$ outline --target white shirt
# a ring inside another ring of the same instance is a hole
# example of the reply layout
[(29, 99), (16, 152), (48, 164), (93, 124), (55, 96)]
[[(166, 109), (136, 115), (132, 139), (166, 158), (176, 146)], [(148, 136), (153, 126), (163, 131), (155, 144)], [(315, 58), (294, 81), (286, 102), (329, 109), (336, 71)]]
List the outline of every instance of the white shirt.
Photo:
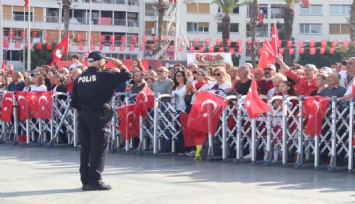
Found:
[(345, 70), (343, 70), (338, 73), (341, 77), (339, 84), (341, 86), (342, 86), (347, 89), (345, 94), (343, 95), (347, 95), (352, 94), (352, 84), (355, 77), (353, 77), (353, 78), (348, 85), (347, 78), (347, 71)]
[[(217, 82), (212, 82), (209, 86), (210, 92), (221, 96), (225, 97), (226, 95), (225, 91), (232, 88), (232, 86), (229, 82), (225, 81), (225, 82), (219, 85), (218, 86)], [(217, 87), (219, 88), (216, 88)]]
[(79, 66), (83, 66), (83, 64), (79, 62), (78, 64), (72, 63), (74, 64), (71, 64), (69, 68), (71, 69), (69, 70), (74, 70), (75, 69)]
[(47, 87), (44, 85), (37, 86), (35, 85), (31, 85), (31, 90), (32, 92), (41, 91), (47, 91)]
[(175, 90), (172, 91), (172, 95), (175, 97), (177, 105), (176, 110), (182, 111), (186, 111), (186, 106), (184, 98), (185, 98), (186, 90), (186, 85), (184, 86), (179, 89), (178, 90), (178, 86)]

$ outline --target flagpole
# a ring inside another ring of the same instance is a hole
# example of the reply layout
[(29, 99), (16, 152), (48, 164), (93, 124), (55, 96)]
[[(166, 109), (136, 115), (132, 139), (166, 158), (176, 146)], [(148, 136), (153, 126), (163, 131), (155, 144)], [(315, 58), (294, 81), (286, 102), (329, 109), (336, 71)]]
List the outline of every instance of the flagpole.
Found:
[(61, 37), (62, 34), (61, 32), (62, 28), (61, 30), (62, 26), (62, 9), (63, 7), (62, 0), (59, 0), (59, 22), (58, 20), (59, 24), (59, 32), (58, 39), (58, 43), (60, 43), (62, 39), (62, 35)]
[(3, 54), (4, 54), (3, 51), (4, 47), (3, 46), (4, 37), (3, 39), (3, 4), (2, 0), (0, 0), (0, 15), (1, 13), (0, 20), (0, 45), (1, 49), (0, 50), (0, 57), (1, 69), (3, 64), (4, 63)]
[(89, 0), (90, 2), (89, 18), (89, 28), (88, 43), (88, 50), (91, 51), (91, 33), (92, 27), (91, 23), (92, 19), (92, 0)]
[[(26, 63), (26, 52), (25, 48), (26, 40), (24, 37), (22, 40), (24, 45), (23, 52), (23, 65), (24, 67)], [(24, 18), (23, 23), (24, 27), (23, 28), (23, 32), (26, 32), (26, 18), (25, 20), (26, 12), (26, 6), (24, 6), (23, 11), (23, 16)], [(23, 68), (26, 69), (25, 67)]]
[(28, 0), (28, 22), (27, 39), (27, 71), (31, 71), (31, 46), (30, 31), (31, 27), (30, 29), (31, 15), (30, 16), (31, 8), (31, 0)]

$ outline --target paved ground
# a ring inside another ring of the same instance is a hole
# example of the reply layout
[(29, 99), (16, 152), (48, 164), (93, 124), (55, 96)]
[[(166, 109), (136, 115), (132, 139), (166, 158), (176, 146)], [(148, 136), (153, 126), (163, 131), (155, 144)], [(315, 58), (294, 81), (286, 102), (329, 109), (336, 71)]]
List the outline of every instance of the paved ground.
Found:
[(56, 147), (52, 149), (42, 148), (5, 145), (0, 145), (0, 204), (43, 203), (59, 203), (63, 204), (80, 203), (117, 203), (121, 204), (136, 203), (159, 203), (166, 204), (175, 203), (179, 204), (186, 203), (190, 204), (199, 203), (207, 204), (240, 203), (355, 203), (355, 175), (342, 170), (331, 173), (324, 170), (315, 171), (311, 167), (299, 170), (278, 165), (270, 167), (265, 167), (260, 164), (252, 165), (248, 163), (235, 164), (231, 162), (213, 161), (215, 162), (198, 161), (182, 156), (160, 155), (156, 157), (150, 154), (140, 155), (121, 153), (114, 153), (109, 155), (103, 179), (114, 187), (111, 191), (102, 192), (81, 192), (78, 170), (79, 151), (70, 148)]

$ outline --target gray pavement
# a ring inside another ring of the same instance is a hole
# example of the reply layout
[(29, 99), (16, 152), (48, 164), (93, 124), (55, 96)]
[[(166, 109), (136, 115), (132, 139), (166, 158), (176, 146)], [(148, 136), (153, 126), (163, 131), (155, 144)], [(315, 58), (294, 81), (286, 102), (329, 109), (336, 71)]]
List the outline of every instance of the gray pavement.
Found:
[(265, 167), (260, 164), (251, 165), (245, 162), (238, 164), (230, 162), (212, 161), (214, 162), (199, 161), (183, 156), (174, 156), (169, 154), (154, 156), (148, 153), (142, 156), (138, 156), (133, 153), (128, 154), (121, 152), (109, 154), (103, 179), (114, 187), (111, 191), (105, 191), (85, 192), (81, 191), (78, 169), (79, 165), (79, 151), (71, 148), (57, 147), (50, 149), (44, 148), (4, 145), (0, 145), (0, 204), (43, 203), (60, 203), (64, 204), (79, 203), (152, 203), (156, 204), (185, 203), (191, 204), (198, 203), (208, 204), (239, 203), (355, 203), (355, 175), (342, 170), (331, 173), (324, 170), (313, 170), (310, 166), (301, 170), (275, 165), (271, 167)]

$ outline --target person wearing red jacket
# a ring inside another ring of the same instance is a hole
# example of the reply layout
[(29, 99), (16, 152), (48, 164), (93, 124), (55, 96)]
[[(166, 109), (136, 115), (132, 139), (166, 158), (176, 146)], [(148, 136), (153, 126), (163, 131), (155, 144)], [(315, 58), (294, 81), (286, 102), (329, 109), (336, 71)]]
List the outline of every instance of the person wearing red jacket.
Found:
[(277, 62), (280, 66), (282, 73), (283, 73), (288, 77), (295, 82), (295, 86), (297, 91), (296, 95), (300, 95), (309, 96), (314, 90), (318, 90), (315, 82), (315, 78), (317, 71), (317, 69), (315, 65), (311, 64), (306, 64), (305, 67), (304, 72), (304, 76), (301, 76), (291, 69), (284, 63), (282, 55), (278, 55), (280, 56), (275, 56), (276, 64)]

